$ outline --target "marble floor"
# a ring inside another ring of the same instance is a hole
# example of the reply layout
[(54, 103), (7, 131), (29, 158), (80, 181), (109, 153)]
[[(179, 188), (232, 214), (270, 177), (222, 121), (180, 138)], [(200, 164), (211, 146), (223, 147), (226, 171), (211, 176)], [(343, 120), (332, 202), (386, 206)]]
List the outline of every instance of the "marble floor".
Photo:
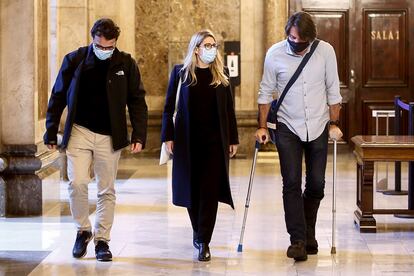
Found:
[[(110, 245), (114, 258), (113, 262), (102, 263), (95, 260), (93, 243), (89, 244), (87, 256), (79, 260), (72, 258), (71, 251), (76, 233), (69, 214), (66, 181), (43, 181), (44, 201), (44, 216), (31, 218), (0, 218), (0, 275), (196, 275), (414, 275), (414, 220), (396, 218), (390, 215), (376, 215), (378, 231), (374, 234), (361, 234), (353, 221), (353, 213), (355, 209), (356, 187), (355, 159), (350, 151), (342, 150), (338, 156), (336, 254), (331, 254), (332, 190), (332, 154), (328, 158), (326, 196), (321, 205), (317, 225), (317, 237), (320, 247), (320, 254), (310, 256), (306, 262), (296, 262), (286, 257), (286, 249), (290, 242), (286, 232), (281, 195), (281, 180), (278, 163), (274, 152), (264, 152), (259, 154), (243, 245), (243, 253), (237, 252), (252, 159), (236, 159), (231, 161), (231, 185), (235, 206), (235, 211), (226, 205), (220, 205), (216, 226), (211, 245), (212, 261), (205, 263), (197, 262), (197, 254), (192, 245), (192, 232), (186, 210), (171, 205), (171, 164), (159, 167), (156, 159), (138, 158), (121, 158), (116, 188), (117, 192), (116, 214)], [(375, 193), (375, 207), (407, 208), (407, 196), (385, 196), (381, 193)], [(96, 186), (92, 183), (90, 187), (91, 220), (93, 220)], [(385, 175), (385, 163), (378, 166), (380, 181)], [(393, 185), (392, 165), (389, 169), (389, 186)], [(406, 175), (406, 166), (402, 175)]]

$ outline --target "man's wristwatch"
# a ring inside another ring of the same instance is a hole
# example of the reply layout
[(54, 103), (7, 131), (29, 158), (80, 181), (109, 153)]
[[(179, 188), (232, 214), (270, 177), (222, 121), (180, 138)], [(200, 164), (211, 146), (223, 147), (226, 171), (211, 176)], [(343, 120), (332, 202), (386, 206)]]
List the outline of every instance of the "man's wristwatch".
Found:
[(331, 121), (333, 120), (329, 121), (329, 125), (332, 125), (339, 126), (339, 122), (340, 124), (339, 120)]

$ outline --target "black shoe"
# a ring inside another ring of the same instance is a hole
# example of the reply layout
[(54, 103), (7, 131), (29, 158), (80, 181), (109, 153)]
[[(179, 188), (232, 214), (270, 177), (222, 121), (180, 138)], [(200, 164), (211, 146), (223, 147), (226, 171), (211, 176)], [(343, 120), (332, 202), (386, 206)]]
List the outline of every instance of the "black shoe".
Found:
[(101, 240), (99, 241), (98, 241), (95, 247), (95, 251), (97, 260), (106, 262), (107, 261), (112, 261), (112, 254), (110, 250), (107, 242)]
[(75, 243), (73, 249), (72, 253), (74, 258), (81, 258), (85, 256), (87, 251), (87, 247), (88, 243), (92, 240), (92, 233), (89, 231), (78, 231), (77, 234)]
[(297, 261), (303, 261), (307, 260), (307, 253), (305, 248), (305, 244), (303, 241), (299, 240), (300, 241), (294, 241), (289, 247), (287, 251), (287, 257), (292, 258), (293, 258)]
[(197, 240), (197, 234), (194, 230), (193, 232), (193, 246), (197, 249), (199, 249), (200, 246)]
[(316, 255), (318, 252), (318, 245), (317, 240), (313, 239), (315, 240), (308, 240), (306, 246), (306, 251), (308, 255)]
[(211, 257), (210, 251), (209, 247), (207, 243), (199, 243), (199, 251), (198, 260), (201, 261), (210, 261)]

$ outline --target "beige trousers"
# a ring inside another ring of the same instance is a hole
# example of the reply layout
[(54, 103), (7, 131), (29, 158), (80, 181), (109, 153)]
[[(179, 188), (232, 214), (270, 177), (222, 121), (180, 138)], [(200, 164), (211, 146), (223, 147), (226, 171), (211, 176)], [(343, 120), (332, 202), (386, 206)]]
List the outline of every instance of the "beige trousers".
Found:
[(114, 187), (121, 150), (113, 151), (111, 136), (103, 135), (95, 133), (81, 126), (74, 124), (68, 146), (66, 152), (68, 160), (68, 170), (70, 207), (72, 215), (78, 230), (85, 231), (83, 230), (92, 231), (91, 224), (89, 218), (88, 191), (88, 185), (91, 181), (90, 175), (90, 170), (92, 163), (97, 185), (97, 199), (96, 214), (94, 230), (95, 242), (99, 240), (110, 241), (110, 232), (113, 224), (115, 203), (116, 200)]

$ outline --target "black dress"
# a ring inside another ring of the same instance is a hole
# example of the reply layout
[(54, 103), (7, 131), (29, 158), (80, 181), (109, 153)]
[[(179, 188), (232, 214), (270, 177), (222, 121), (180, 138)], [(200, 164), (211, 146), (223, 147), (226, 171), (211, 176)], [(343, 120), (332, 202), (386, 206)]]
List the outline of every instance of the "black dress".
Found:
[(192, 205), (188, 210), (194, 232), (195, 232), (197, 241), (201, 243), (209, 243), (212, 235), (216, 219), (218, 204), (219, 189), (226, 183), (226, 176), (221, 138), (217, 101), (216, 90), (213, 85), (210, 85), (212, 81), (212, 75), (209, 68), (196, 68), (197, 84), (190, 87), (189, 100), (190, 127), (191, 171), (191, 187)]

